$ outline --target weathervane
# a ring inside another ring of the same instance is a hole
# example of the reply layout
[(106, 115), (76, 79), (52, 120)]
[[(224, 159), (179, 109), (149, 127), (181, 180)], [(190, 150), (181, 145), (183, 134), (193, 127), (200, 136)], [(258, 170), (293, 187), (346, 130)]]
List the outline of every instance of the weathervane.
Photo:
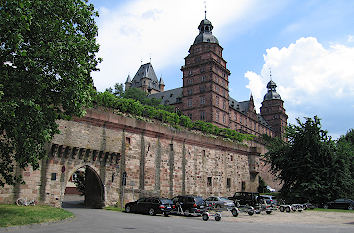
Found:
[(271, 68), (269, 66), (269, 73), (271, 82), (272, 81), (272, 77)]

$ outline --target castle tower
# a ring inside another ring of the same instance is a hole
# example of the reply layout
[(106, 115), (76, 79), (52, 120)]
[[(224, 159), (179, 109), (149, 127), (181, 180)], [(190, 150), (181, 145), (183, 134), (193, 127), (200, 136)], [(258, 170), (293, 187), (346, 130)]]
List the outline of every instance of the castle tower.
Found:
[(280, 96), (276, 91), (277, 86), (274, 81), (271, 80), (267, 85), (267, 87), (268, 91), (264, 97), (260, 111), (261, 115), (267, 122), (272, 128), (272, 129), (276, 136), (280, 137), (280, 138), (284, 139), (285, 129), (287, 125), (287, 119), (288, 117), (283, 106), (283, 101)]
[(129, 75), (125, 83), (125, 88), (126, 90), (130, 88), (138, 88), (149, 94), (152, 94), (161, 92), (161, 86), (163, 92), (164, 86), (163, 80), (161, 84), (161, 80), (160, 78), (160, 83), (158, 80), (154, 70), (151, 63), (147, 63), (141, 65), (137, 72), (132, 80), (130, 80), (130, 76)]
[(185, 65), (180, 68), (183, 73), (182, 102), (182, 111), (193, 120), (201, 120), (210, 122), (221, 127), (229, 127), (229, 99), (228, 76), (230, 75), (230, 71), (226, 68), (226, 61), (223, 59), (222, 54), (223, 49), (219, 44), (218, 40), (212, 33), (213, 26), (210, 21), (205, 18), (200, 23), (199, 28), (199, 34), (195, 39), (189, 50), (189, 54), (185, 59)]

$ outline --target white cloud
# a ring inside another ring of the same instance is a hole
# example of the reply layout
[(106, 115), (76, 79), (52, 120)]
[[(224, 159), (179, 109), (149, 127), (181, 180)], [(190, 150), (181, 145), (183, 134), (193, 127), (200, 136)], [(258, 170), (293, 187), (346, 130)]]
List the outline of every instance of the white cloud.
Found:
[[(183, 64), (183, 59), (187, 54), (188, 48), (198, 34), (197, 27), (200, 20), (204, 18), (203, 0), (196, 1), (184, 0), (177, 1), (167, 0), (137, 0), (133, 1), (129, 1), (126, 5), (122, 5), (115, 9), (99, 8), (100, 16), (98, 22), (99, 30), (98, 41), (101, 46), (98, 56), (103, 58), (103, 62), (98, 67), (102, 70), (93, 74), (94, 82), (98, 90), (102, 90), (119, 82), (124, 83), (129, 72), (132, 77), (139, 67), (141, 58), (145, 64), (151, 56), (153, 65), (158, 74), (158, 70), (170, 65), (178, 63)], [(248, 1), (248, 0), (233, 1), (223, 0), (211, 0), (207, 2), (208, 11), (207, 16), (214, 25), (219, 25), (214, 29), (214, 34), (220, 35), (222, 28), (230, 23), (238, 20), (248, 14), (252, 14), (251, 9), (257, 0)], [(254, 16), (252, 20), (258, 17)]]
[[(247, 87), (251, 89), (254, 94), (255, 103), (259, 106), (263, 98), (265, 92), (260, 86), (264, 87), (269, 80), (269, 67), (272, 71), (272, 77), (278, 86), (277, 91), (285, 102), (285, 106), (288, 112), (295, 117), (311, 117), (317, 114), (325, 120), (333, 122), (328, 122), (332, 127), (336, 127), (335, 121), (343, 117), (354, 119), (354, 47), (350, 47), (340, 44), (332, 44), (329, 48), (325, 48), (316, 38), (311, 37), (301, 38), (287, 47), (280, 48), (274, 47), (266, 50), (264, 57), (265, 62), (262, 69), (261, 74), (250, 72), (245, 73), (245, 77), (250, 80)], [(349, 128), (353, 128), (353, 122), (351, 119), (345, 127)], [(327, 118), (328, 115), (332, 115), (331, 119)], [(289, 120), (294, 123), (294, 118)]]

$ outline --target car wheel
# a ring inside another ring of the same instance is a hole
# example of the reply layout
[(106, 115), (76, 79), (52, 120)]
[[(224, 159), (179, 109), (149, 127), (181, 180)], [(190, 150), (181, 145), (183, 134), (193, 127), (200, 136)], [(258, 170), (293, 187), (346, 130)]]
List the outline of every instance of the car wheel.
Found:
[(248, 210), (248, 213), (251, 217), (254, 213), (254, 210)]
[(149, 211), (149, 215), (154, 216), (156, 214), (154, 209), (152, 208), (150, 208)]
[(284, 210), (285, 210), (283, 206), (282, 206), (278, 209), (282, 212), (284, 212)]
[(202, 213), (202, 218), (204, 221), (208, 221), (209, 217), (208, 214), (204, 213), (203, 215)]
[(126, 214), (127, 213), (131, 213), (131, 207), (130, 206), (126, 206), (125, 209)]
[(328, 209), (329, 207), (326, 203), (323, 207), (324, 209)]
[(271, 214), (273, 212), (271, 211), (266, 211), (266, 214)]
[(353, 210), (353, 206), (349, 205), (348, 205), (347, 209), (349, 210)]
[(289, 213), (290, 211), (291, 213), (291, 208), (290, 207), (286, 207), (285, 210), (285, 211)]
[(238, 215), (238, 211), (236, 209), (232, 209), (231, 214), (232, 212), (233, 217), (237, 217)]
[(162, 214), (166, 217), (168, 217), (170, 215), (166, 212), (165, 212)]
[(221, 216), (220, 215), (216, 215), (215, 217), (215, 221), (220, 221), (221, 220)]
[(188, 209), (187, 208), (184, 212), (184, 215), (188, 217), (189, 215), (190, 217), (190, 213)]

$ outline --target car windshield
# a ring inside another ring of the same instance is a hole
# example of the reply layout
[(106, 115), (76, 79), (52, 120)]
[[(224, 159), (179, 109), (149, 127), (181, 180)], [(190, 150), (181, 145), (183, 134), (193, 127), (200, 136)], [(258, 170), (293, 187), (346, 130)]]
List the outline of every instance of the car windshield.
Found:
[(161, 199), (161, 203), (164, 204), (173, 204), (172, 200), (168, 199)]
[(196, 197), (194, 198), (197, 205), (198, 204), (203, 204), (204, 203), (204, 199), (203, 201), (202, 197)]
[(229, 199), (225, 197), (220, 197), (220, 200), (223, 201), (229, 201)]

